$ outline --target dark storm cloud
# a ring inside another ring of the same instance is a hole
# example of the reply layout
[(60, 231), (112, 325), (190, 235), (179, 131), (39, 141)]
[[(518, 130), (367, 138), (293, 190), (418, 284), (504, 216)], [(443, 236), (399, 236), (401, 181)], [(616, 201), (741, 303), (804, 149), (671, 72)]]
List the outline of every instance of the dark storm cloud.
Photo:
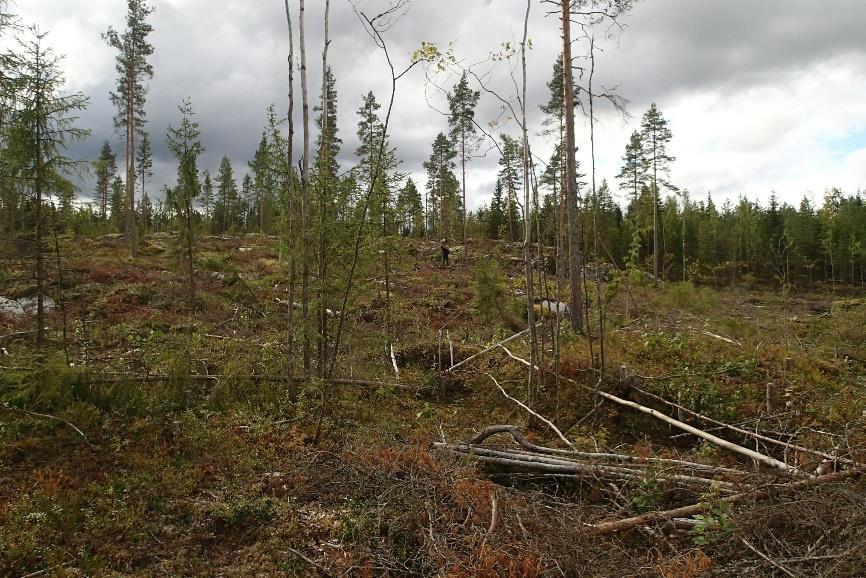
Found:
[[(839, 0), (818, 5), (810, 0), (771, 0), (722, 2), (711, 0), (645, 0), (623, 19), (626, 28), (613, 39), (601, 39), (596, 78), (599, 86), (617, 86), (618, 93), (629, 100), (633, 126), (652, 100), (664, 107), (685, 95), (702, 92), (721, 95), (786, 79), (838, 58), (862, 63), (866, 44), (861, 28), (866, 19), (866, 4), (857, 0)], [(223, 154), (231, 158), (238, 174), (242, 174), (261, 137), (267, 106), (275, 102), (280, 115), (286, 114), (287, 36), (283, 0), (166, 0), (154, 2), (153, 33), (155, 76), (149, 87), (147, 110), (156, 163), (153, 191), (174, 181), (173, 161), (164, 143), (167, 126), (178, 122), (177, 104), (190, 97), (201, 126), (205, 153), (199, 166), (215, 171)], [(82, 117), (82, 124), (93, 129), (91, 140), (75, 148), (75, 154), (92, 159), (106, 138), (122, 151), (121, 140), (110, 124), (114, 112), (107, 98), (115, 78), (111, 51), (98, 37), (108, 24), (122, 27), (125, 3), (120, 0), (28, 0), (17, 8), (24, 18), (55, 30), (50, 40), (69, 57), (69, 63), (91, 97), (91, 107)], [(402, 69), (422, 40), (454, 45), (455, 53), (465, 64), (482, 61), (504, 41), (519, 41), (525, 4), (500, 0), (414, 1), (409, 12), (385, 34), (396, 68)], [(347, 0), (332, 0), (329, 60), (336, 76), (343, 169), (350, 167), (356, 145), (356, 113), (362, 95), (372, 89), (385, 110), (390, 90), (390, 76), (383, 54), (372, 41)], [(447, 120), (427, 104), (445, 111), (445, 96), (426, 82), (421, 66), (400, 81), (392, 119), (391, 137), (406, 170), (423, 182), (422, 164), (438, 131), (447, 131)], [(548, 100), (547, 81), (560, 46), (557, 17), (545, 15), (552, 6), (533, 1), (530, 29), (533, 47), (529, 54), (529, 125), (535, 140), (541, 116), (538, 106)], [(311, 117), (320, 92), (323, 0), (307, 0), (307, 53)], [(470, 206), (476, 206), (489, 192), (495, 177), (496, 154), (472, 161), (469, 179)], [(513, 101), (516, 94), (506, 63), (500, 63), (489, 77), (492, 90)], [(481, 125), (503, 117), (499, 101), (484, 93), (476, 116)], [(600, 116), (603, 127), (620, 137), (624, 121), (603, 107)], [(618, 142), (600, 150), (601, 163), (616, 163), (623, 143)], [(300, 154), (300, 75), (296, 72), (296, 151)], [(388, 6), (384, 0), (364, 0), (355, 5), (372, 15)], [(454, 73), (432, 77), (447, 89), (458, 79)], [(517, 133), (513, 120), (496, 129)], [(298, 22), (297, 0), (291, 0), (293, 19)]]

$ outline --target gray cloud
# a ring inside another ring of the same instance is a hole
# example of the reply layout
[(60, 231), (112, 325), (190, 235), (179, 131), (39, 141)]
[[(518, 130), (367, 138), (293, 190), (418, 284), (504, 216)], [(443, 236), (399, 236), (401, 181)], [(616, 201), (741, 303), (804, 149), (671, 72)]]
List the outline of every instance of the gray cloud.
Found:
[[(856, 0), (837, 0), (818, 9), (810, 0), (762, 0), (754, 2), (720, 2), (709, 0), (657, 0), (640, 2), (623, 21), (628, 26), (614, 38), (600, 40), (597, 77), (599, 85), (616, 86), (635, 117), (628, 125), (609, 110), (601, 109), (598, 145), (600, 176), (613, 176), (626, 136), (650, 102), (657, 101), (689, 146), (702, 142), (695, 134), (715, 111), (700, 111), (692, 104), (695, 98), (738, 99), (757, 87), (796, 87), (832, 62), (854, 69), (858, 79), (865, 79), (866, 38), (860, 29), (866, 18), (866, 5)], [(150, 85), (147, 109), (157, 168), (151, 192), (174, 181), (173, 162), (165, 146), (166, 128), (178, 120), (177, 104), (190, 96), (201, 126), (206, 152), (199, 165), (214, 172), (223, 154), (229, 156), (241, 174), (259, 142), (268, 104), (275, 103), (282, 115), (286, 109), (287, 36), (283, 3), (240, 0), (165, 0), (157, 3), (153, 17), (156, 75)], [(72, 153), (93, 159), (105, 138), (121, 150), (120, 138), (112, 129), (108, 93), (114, 82), (113, 53), (98, 37), (108, 24), (123, 26), (123, 2), (112, 0), (28, 0), (17, 7), (23, 18), (53, 31), (49, 40), (67, 55), (71, 82), (91, 96), (91, 108), (82, 115), (82, 124), (93, 129), (93, 136)], [(481, 61), (504, 41), (518, 40), (525, 5), (501, 0), (444, 0), (429, 2), (415, 0), (409, 13), (387, 33), (389, 48), (398, 68), (406, 65), (410, 54), (424, 39), (445, 45), (455, 40), (455, 52), (465, 63)], [(347, 0), (333, 0), (332, 4), (330, 62), (337, 79), (340, 135), (344, 142), (341, 162), (348, 167), (356, 145), (356, 111), (362, 95), (372, 89), (384, 106), (390, 91), (390, 77), (382, 54), (365, 32)], [(444, 96), (426, 85), (420, 67), (401, 80), (392, 119), (391, 137), (404, 166), (423, 185), (422, 163), (437, 132), (447, 130), (446, 119), (428, 106), (425, 93), (436, 107), (446, 108)], [(541, 116), (538, 106), (548, 99), (546, 83), (559, 50), (558, 20), (545, 14), (550, 7), (534, 1), (530, 29), (534, 49), (529, 53), (529, 121), (538, 154), (546, 157), (547, 146), (537, 138)], [(774, 186), (787, 148), (735, 178), (718, 176), (712, 164), (711, 135), (708, 131), (705, 155), (674, 171), (682, 185), (696, 189), (711, 188), (726, 196), (738, 194), (747, 183)], [(743, 130), (735, 140), (741, 144), (722, 143), (730, 154), (766, 150), (777, 135), (796, 132), (802, 119), (796, 116), (764, 122), (765, 112), (746, 118), (750, 102), (743, 102)], [(323, 2), (307, 0), (307, 44), (311, 109), (320, 93)], [(471, 163), (469, 178), (470, 206), (477, 206), (487, 198), (495, 178), (496, 154), (490, 154)], [(489, 76), (492, 88), (511, 99), (515, 93), (506, 64), (500, 63)], [(476, 116), (482, 124), (500, 117), (500, 102), (485, 93)], [(357, 6), (374, 14), (388, 4), (383, 0), (363, 0)], [(296, 107), (296, 151), (300, 151), (300, 99)], [(439, 74), (435, 79), (448, 87), (457, 77)], [(293, 17), (297, 23), (297, 0), (292, 0)], [(513, 121), (501, 129), (517, 132)], [(812, 114), (823, 114), (812, 105)]]

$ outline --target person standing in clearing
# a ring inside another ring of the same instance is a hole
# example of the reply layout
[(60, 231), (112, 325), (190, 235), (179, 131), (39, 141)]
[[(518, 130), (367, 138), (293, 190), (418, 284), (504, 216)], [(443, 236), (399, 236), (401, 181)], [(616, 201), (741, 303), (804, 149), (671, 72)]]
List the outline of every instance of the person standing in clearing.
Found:
[(442, 257), (442, 266), (450, 266), (449, 258), (450, 250), (447, 244), (447, 239), (443, 239), (440, 241), (440, 245)]

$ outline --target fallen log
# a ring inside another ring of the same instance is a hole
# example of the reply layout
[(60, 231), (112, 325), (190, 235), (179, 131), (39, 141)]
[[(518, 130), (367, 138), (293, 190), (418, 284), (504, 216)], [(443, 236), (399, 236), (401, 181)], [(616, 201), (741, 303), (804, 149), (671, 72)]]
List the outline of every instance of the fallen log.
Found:
[[(163, 382), (174, 380), (187, 380), (195, 382), (209, 382), (227, 378), (226, 376), (216, 375), (190, 375), (174, 376), (162, 374), (139, 376), (122, 376), (92, 379), (88, 380), (89, 384), (143, 383)], [(390, 387), (415, 391), (422, 389), (404, 384), (371, 380), (340, 378), (331, 378), (324, 380), (330, 383), (340, 385), (353, 385), (379, 387)], [(287, 381), (286, 377), (278, 376), (247, 375), (249, 376), (231, 376), (231, 378), (242, 379), (248, 379), (254, 381), (280, 383)], [(306, 379), (299, 377), (293, 378), (296, 383), (303, 383)]]
[(530, 452), (553, 455), (573, 456), (580, 458), (595, 459), (662, 466), (678, 467), (710, 473), (739, 476), (744, 474), (738, 470), (683, 460), (667, 458), (643, 457), (621, 454), (567, 450), (536, 445), (528, 441), (517, 426), (511, 425), (495, 425), (490, 426), (479, 432), (466, 441), (465, 445), (478, 445), (489, 437), (501, 433), (509, 433), (517, 445)]
[[(590, 526), (594, 533), (601, 535), (619, 532), (659, 522), (667, 521), (674, 518), (690, 517), (702, 513), (713, 504), (701, 502), (669, 510), (651, 512), (637, 516), (603, 523)], [(839, 481), (858, 476), (866, 472), (866, 468), (861, 467), (853, 469), (829, 474), (779, 485), (779, 484), (769, 486), (759, 489), (755, 489), (722, 499), (726, 502), (731, 504), (750, 499), (763, 499), (768, 497), (775, 491), (788, 491), (804, 489), (826, 483)]]
[(432, 447), (470, 456), (477, 461), (513, 468), (543, 473), (581, 475), (592, 475), (598, 477), (609, 477), (628, 480), (650, 478), (663, 482), (676, 483), (690, 487), (699, 486), (704, 492), (713, 486), (726, 493), (734, 494), (742, 489), (735, 484), (721, 480), (671, 473), (660, 473), (637, 467), (628, 468), (601, 464), (591, 464), (515, 451), (499, 450), (461, 444), (450, 444), (436, 441)]
[(728, 424), (702, 414), (652, 393), (639, 388), (635, 386), (631, 386), (633, 390), (646, 397), (658, 401), (678, 410), (689, 414), (703, 421), (717, 425), (725, 429), (756, 439), (788, 449), (810, 454), (829, 460), (849, 464), (856, 463), (849, 459), (838, 457), (816, 450), (808, 448), (766, 436), (758, 432), (750, 431)]
[(445, 370), (445, 372), (450, 372), (455, 370), (476, 358), (485, 354), (493, 350), (502, 345), (520, 337), (529, 331), (528, 328), (513, 335), (490, 346), (458, 363), (453, 365)]
[[(647, 414), (682, 430), (693, 434), (716, 445), (788, 473), (807, 477), (811, 475), (799, 469), (784, 462), (720, 438), (676, 419), (670, 417), (656, 410), (611, 394), (600, 389), (591, 387), (576, 381), (563, 377), (563, 379), (595, 393), (608, 400), (618, 404)], [(530, 362), (516, 356), (505, 347), (499, 346), (513, 359), (530, 367)]]

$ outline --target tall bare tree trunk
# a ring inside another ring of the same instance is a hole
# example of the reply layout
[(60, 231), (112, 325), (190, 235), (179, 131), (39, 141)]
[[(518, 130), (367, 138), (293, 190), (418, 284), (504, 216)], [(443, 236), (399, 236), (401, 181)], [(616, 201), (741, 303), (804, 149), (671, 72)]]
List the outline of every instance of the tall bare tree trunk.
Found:
[(467, 253), (466, 242), (467, 244), (467, 216), (466, 193), (466, 138), (465, 129), (462, 124), (463, 121), (461, 119), (461, 162), (462, 178), (463, 224), (462, 240), (464, 247), (464, 253)]
[(305, 7), (304, 0), (299, 0), (299, 38), (301, 61), (300, 67), (301, 79), (304, 141), (303, 148), (303, 158), (301, 204), (301, 253), (302, 285), (301, 289), (303, 336), (303, 361), (305, 378), (309, 376), (311, 349), (308, 315), (309, 311), (309, 261), (307, 253), (309, 241), (309, 150), (310, 144), (308, 95), (305, 38)]
[(657, 147), (655, 134), (653, 133), (653, 193), (653, 246), (654, 256), (653, 260), (654, 266), (654, 276), (656, 281), (660, 281), (661, 260), (662, 256), (660, 251), (661, 247), (661, 231), (659, 225), (658, 207), (659, 203), (657, 172)]
[(577, 196), (574, 113), (575, 107), (573, 84), (569, 0), (561, 0), (562, 13), (563, 65), (563, 78), (565, 109), (566, 139), (566, 200), (568, 223), (569, 267), (571, 302), (570, 317), (572, 331), (583, 331), (583, 323), (581, 300), (581, 255), (579, 243)]
[(600, 254), (600, 249), (598, 223), (598, 202), (596, 182), (596, 167), (594, 137), (594, 105), (593, 82), (595, 65), (594, 52), (594, 37), (590, 37), (590, 53), (591, 67), (588, 86), (589, 100), (590, 124), (591, 172), (591, 178), (593, 205), (593, 226), (594, 256), (596, 288), (596, 298), (598, 310), (599, 348), (599, 368), (603, 375), (605, 368), (605, 347), (604, 324), (605, 317), (601, 295), (601, 279), (599, 262)]
[(193, 243), (194, 241), (192, 223), (192, 214), (193, 210), (191, 196), (187, 203), (186, 211), (188, 240), (187, 241), (189, 288), (189, 303), (191, 308), (195, 308), (195, 281), (193, 259)]
[(325, 167), (320, 164), (329, 160), (330, 149), (330, 138), (327, 134), (329, 129), (328, 120), (328, 50), (330, 42), (329, 37), (329, 18), (330, 0), (326, 0), (324, 16), (324, 44), (322, 54), (322, 136), (321, 141), (323, 150), (320, 154), (320, 163), (319, 172), (321, 181), (319, 197), (320, 223), (318, 255), (319, 280), (317, 288), (317, 310), (318, 324), (317, 347), (317, 374), (320, 378), (324, 377), (327, 363), (328, 335), (326, 308), (324, 303), (326, 278), (326, 236), (328, 193), (328, 178)]
[[(35, 53), (36, 98), (35, 107), (38, 112), (36, 124), (36, 167), (34, 185), (36, 200), (36, 269), (37, 291), (37, 347), (41, 349), (44, 342), (44, 299), (43, 295), (44, 285), (43, 238), (44, 232), (43, 197), (44, 177), (42, 121), (38, 117), (44, 113), (42, 100), (43, 90), (41, 83), (42, 76), (41, 45), (37, 45)], [(41, 38), (37, 36), (37, 42), (41, 42)]]
[(293, 31), (289, 0), (284, 0), (286, 13), (289, 41), (288, 70), (288, 107), (287, 174), (288, 201), (289, 223), (289, 258), (290, 262), (289, 295), (287, 311), (287, 374), (289, 394), (292, 400), (296, 399), (297, 395), (293, 372), (294, 366), (293, 358), (294, 348), (294, 298), (296, 274), (295, 251), (296, 226), (295, 221), (295, 196), (293, 172), (293, 148), (294, 126), (293, 118), (294, 110), (294, 52)]
[(126, 225), (132, 259), (137, 257), (137, 243), (135, 221), (135, 186), (136, 182), (135, 165), (135, 87), (134, 52), (133, 61), (129, 66), (127, 81), (128, 86), (127, 109), (127, 139), (126, 180), (127, 214)]
[(526, 109), (527, 91), (527, 80), (526, 57), (528, 34), (528, 24), (531, 6), (531, 0), (527, 0), (524, 21), (523, 36), (521, 46), (522, 92), (521, 107), (522, 125), (524, 202), (524, 241), (523, 245), (527, 307), (527, 319), (530, 335), (530, 355), (527, 386), (529, 407), (533, 407), (536, 403), (536, 389), (533, 384), (533, 369), (537, 361), (537, 340), (534, 305), (534, 288), (532, 270), (531, 245), (531, 221), (532, 217), (531, 208), (532, 195), (529, 174), (529, 146)]

